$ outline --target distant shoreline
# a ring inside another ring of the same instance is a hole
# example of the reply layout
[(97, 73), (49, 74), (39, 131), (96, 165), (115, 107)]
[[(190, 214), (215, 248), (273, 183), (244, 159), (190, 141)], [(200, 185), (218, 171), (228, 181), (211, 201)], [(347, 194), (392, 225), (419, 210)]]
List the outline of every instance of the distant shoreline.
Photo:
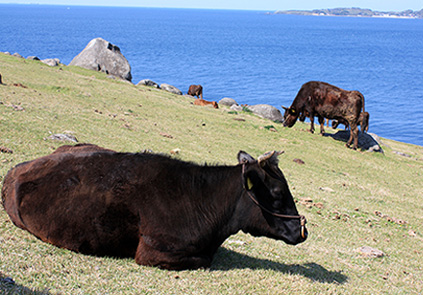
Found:
[(385, 18), (408, 19), (423, 19), (423, 9), (419, 11), (407, 10), (400, 12), (388, 12), (372, 11), (371, 9), (353, 8), (336, 8), (332, 9), (318, 9), (310, 11), (304, 10), (299, 10), (277, 11), (272, 14), (298, 15), (317, 16), (327, 16), (350, 17), (366, 17)]

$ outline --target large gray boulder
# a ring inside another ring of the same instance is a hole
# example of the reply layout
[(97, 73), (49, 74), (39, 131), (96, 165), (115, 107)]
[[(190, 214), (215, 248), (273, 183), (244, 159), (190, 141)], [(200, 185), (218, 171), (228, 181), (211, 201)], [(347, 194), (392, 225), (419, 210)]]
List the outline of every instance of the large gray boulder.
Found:
[(69, 65), (72, 66), (77, 66), (92, 70), (104, 72), (110, 75), (116, 76), (125, 80), (132, 81), (131, 68), (126, 58), (122, 54), (119, 47), (101, 38), (97, 38), (90, 41), (83, 51), (74, 58)]
[(149, 79), (144, 79), (140, 81), (137, 85), (137, 86), (141, 85), (148, 86), (156, 88), (160, 88), (160, 86), (155, 82)]
[(233, 105), (238, 105), (236, 101), (235, 100), (231, 98), (226, 97), (224, 98), (219, 101), (219, 105), (224, 105), (230, 107)]
[(49, 66), (54, 67), (59, 65), (60, 64), (60, 60), (56, 58), (52, 59), (45, 59), (41, 60), (41, 62)]
[(23, 56), (16, 52), (17, 53), (12, 54), (12, 56), (20, 58), (25, 58)]
[(252, 111), (253, 113), (258, 115), (264, 118), (272, 120), (272, 121), (281, 122), (283, 121), (283, 117), (280, 111), (276, 108), (270, 105), (264, 104), (260, 104), (256, 105), (248, 106), (248, 109)]
[(28, 56), (27, 59), (30, 60), (41, 61), (39, 60), (41, 59), (36, 56)]
[(164, 83), (160, 85), (160, 88), (164, 90), (178, 95), (182, 95), (182, 91), (177, 88), (174, 86)]

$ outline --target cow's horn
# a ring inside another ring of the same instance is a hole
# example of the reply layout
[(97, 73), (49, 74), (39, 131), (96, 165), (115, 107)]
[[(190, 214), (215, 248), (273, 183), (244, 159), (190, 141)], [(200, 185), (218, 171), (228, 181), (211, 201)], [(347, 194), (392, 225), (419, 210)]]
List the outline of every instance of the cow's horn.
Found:
[(277, 156), (275, 157), (279, 156), (285, 152), (283, 150), (281, 151), (276, 152), (275, 156)]
[(286, 110), (290, 109), (286, 107), (281, 105), (282, 108)]
[(275, 151), (270, 151), (272, 152), (268, 152), (258, 157), (258, 163), (261, 165), (265, 161), (271, 158), (275, 153)]

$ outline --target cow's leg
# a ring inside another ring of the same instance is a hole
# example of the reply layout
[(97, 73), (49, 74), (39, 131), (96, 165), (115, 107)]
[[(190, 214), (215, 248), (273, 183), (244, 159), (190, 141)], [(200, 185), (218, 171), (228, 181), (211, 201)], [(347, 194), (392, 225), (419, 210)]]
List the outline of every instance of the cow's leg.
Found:
[(338, 127), (339, 123), (339, 121), (337, 120), (333, 120), (332, 123), (332, 129), (336, 129)]
[(354, 144), (353, 148), (355, 151), (358, 147), (358, 125), (355, 125), (355, 128), (353, 132), (354, 138)]
[(315, 130), (314, 125), (314, 115), (310, 115), (310, 116), (309, 118), (311, 123), (310, 128), (310, 133), (314, 133)]
[(325, 133), (324, 126), (325, 120), (324, 118), (319, 116), (318, 119), (318, 120), (320, 124), (320, 135), (324, 135)]
[(191, 255), (187, 253), (166, 251), (161, 251), (153, 248), (146, 243), (143, 238), (141, 238), (135, 256), (135, 260), (137, 264), (148, 266), (152, 266), (157, 267), (162, 269), (177, 270), (193, 269), (204, 268), (209, 268), (211, 264), (212, 258), (206, 255), (196, 254), (198, 255)]
[(357, 122), (353, 122), (349, 124), (350, 126), (350, 137), (346, 145), (348, 147), (350, 147), (351, 144), (354, 139), (353, 149), (356, 150), (358, 146), (358, 129)]

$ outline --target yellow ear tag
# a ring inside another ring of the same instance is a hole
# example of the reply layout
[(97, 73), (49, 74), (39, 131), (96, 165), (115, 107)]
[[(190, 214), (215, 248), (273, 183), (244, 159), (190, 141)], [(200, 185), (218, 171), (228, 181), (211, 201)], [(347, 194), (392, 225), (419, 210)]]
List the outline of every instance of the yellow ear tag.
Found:
[(250, 190), (253, 188), (253, 184), (250, 178), (247, 178), (247, 189)]
[(291, 111), (294, 115), (296, 113), (295, 109), (291, 109)]

